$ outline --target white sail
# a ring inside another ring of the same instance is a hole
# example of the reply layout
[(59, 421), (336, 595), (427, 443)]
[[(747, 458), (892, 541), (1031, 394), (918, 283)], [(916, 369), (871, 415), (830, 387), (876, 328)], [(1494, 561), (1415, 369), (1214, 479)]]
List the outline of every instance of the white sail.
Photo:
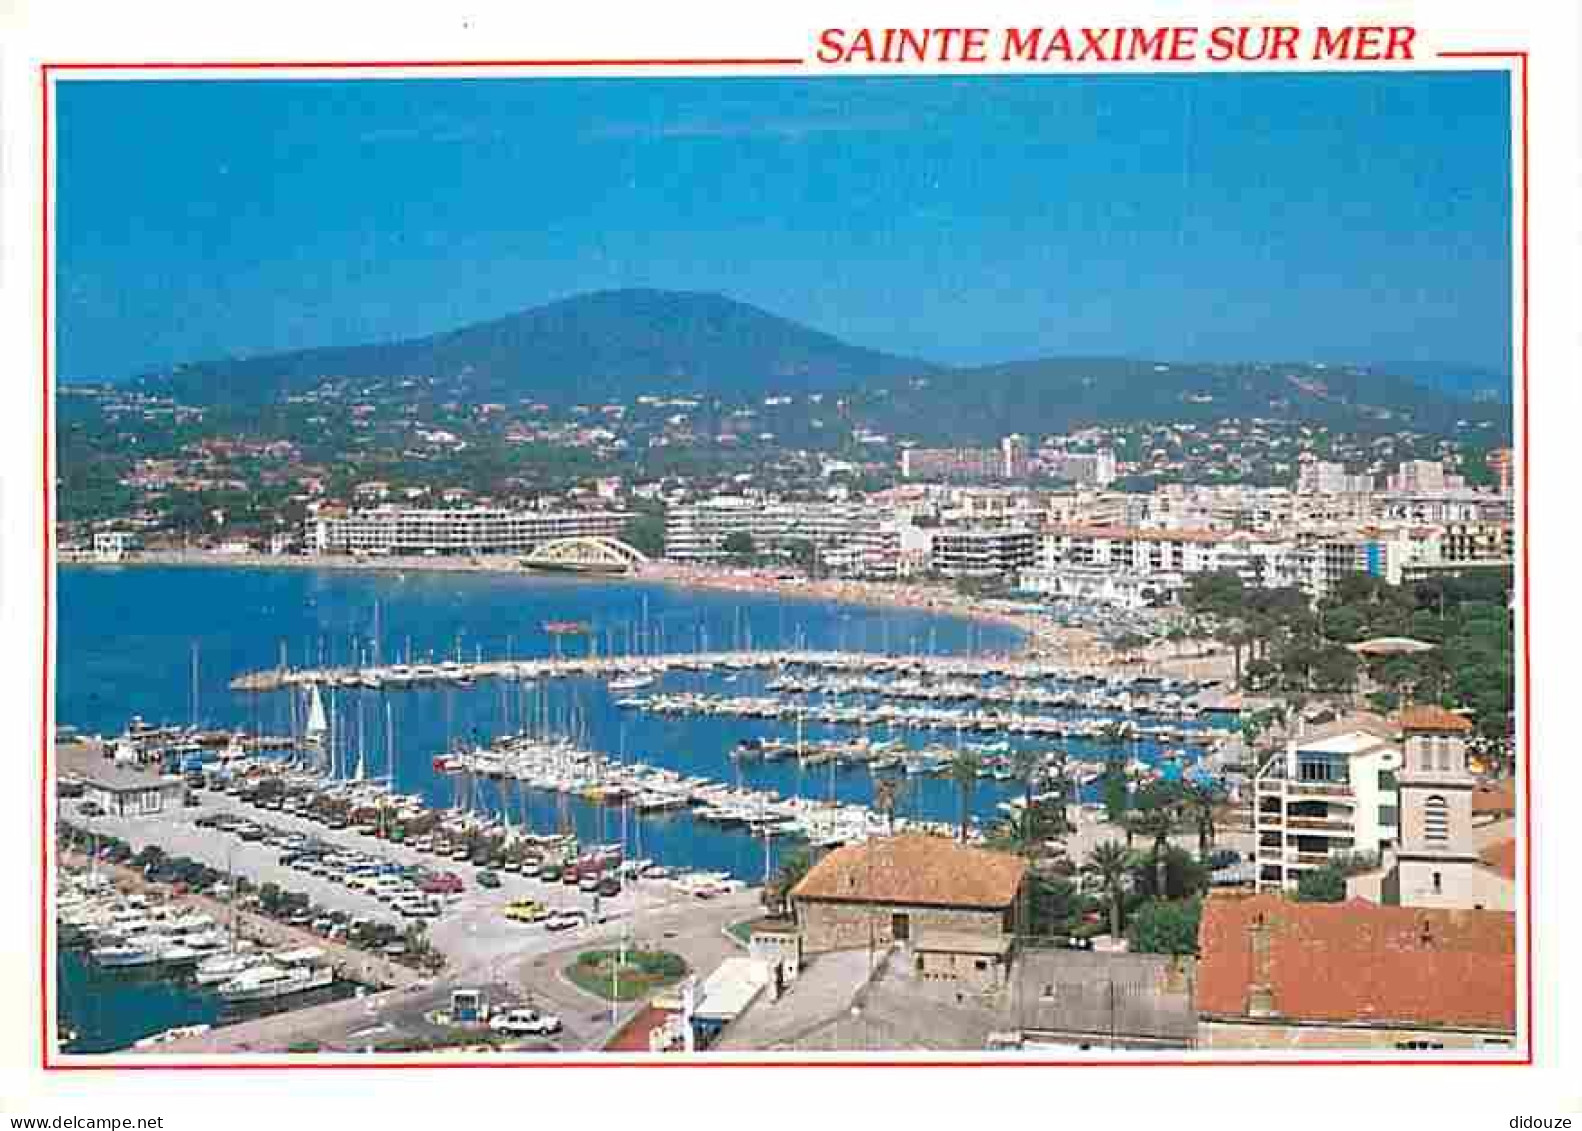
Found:
[(317, 684), (310, 684), (310, 700), (309, 715), (306, 727), (307, 737), (311, 740), (321, 739), (328, 729), (324, 706), (320, 696)]

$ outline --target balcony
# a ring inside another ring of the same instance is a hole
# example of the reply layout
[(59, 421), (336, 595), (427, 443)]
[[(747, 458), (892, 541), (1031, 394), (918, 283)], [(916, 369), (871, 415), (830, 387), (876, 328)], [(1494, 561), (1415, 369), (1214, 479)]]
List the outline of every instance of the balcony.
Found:
[(1328, 799), (1349, 800), (1353, 799), (1353, 792), (1349, 784), (1314, 782), (1292, 782), (1286, 784), (1286, 792), (1293, 797), (1320, 797)]
[(1286, 827), (1295, 830), (1308, 830), (1320, 832), (1338, 832), (1350, 834), (1353, 825), (1349, 819), (1334, 817), (1288, 816), (1285, 820)]

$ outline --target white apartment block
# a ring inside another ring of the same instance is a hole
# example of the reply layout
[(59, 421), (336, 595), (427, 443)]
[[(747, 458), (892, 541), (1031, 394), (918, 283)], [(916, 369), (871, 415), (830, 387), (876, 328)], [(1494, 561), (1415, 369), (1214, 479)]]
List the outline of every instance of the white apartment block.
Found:
[(1372, 491), (1374, 484), (1371, 476), (1348, 474), (1344, 465), (1336, 462), (1313, 460), (1302, 463), (1299, 470), (1297, 488), (1298, 493), (1330, 495), (1364, 494)]
[(1040, 543), (1038, 566), (1043, 570), (1066, 564), (1088, 565), (1146, 573), (1170, 572), (1188, 574), (1219, 569), (1219, 558), (1229, 539), (1228, 535), (1206, 530), (1145, 529), (1121, 526), (1057, 526), (1045, 531)]
[(1140, 573), (1090, 565), (1063, 564), (1022, 570), (1018, 587), (1024, 591), (1062, 600), (1070, 600), (1131, 610), (1177, 603), (1187, 582), (1181, 573)]
[(1094, 452), (1047, 452), (1041, 454), (1041, 463), (1050, 474), (1083, 486), (1105, 488), (1117, 478), (1117, 461), (1113, 450), (1102, 449)]
[(720, 496), (697, 503), (669, 508), (666, 517), (666, 558), (677, 561), (704, 564), (722, 561), (729, 556), (723, 546), (732, 535), (743, 534), (751, 538), (757, 551), (773, 551), (803, 540), (816, 546), (826, 567), (844, 573), (877, 578), (906, 576), (926, 553), (915, 528), (888, 509), (861, 502), (780, 502), (733, 496)]
[(1440, 494), (1464, 491), (1467, 486), (1463, 477), (1447, 473), (1442, 462), (1426, 460), (1402, 461), (1394, 475), (1387, 478), (1387, 489), (1392, 492), (1406, 494)]
[(305, 527), (305, 544), (311, 553), (365, 556), (406, 555), (477, 555), (523, 553), (551, 540), (579, 536), (617, 537), (632, 516), (628, 511), (515, 511), (491, 508), (425, 509), (385, 506), (338, 516), (309, 517)]
[(1395, 726), (1377, 715), (1357, 714), (1292, 739), (1283, 750), (1271, 756), (1255, 776), (1253, 802), (1257, 887), (1259, 891), (1296, 890), (1301, 873), (1323, 867), (1334, 858), (1359, 853), (1378, 855), (1394, 845), (1400, 832), (1398, 775), (1403, 763)]

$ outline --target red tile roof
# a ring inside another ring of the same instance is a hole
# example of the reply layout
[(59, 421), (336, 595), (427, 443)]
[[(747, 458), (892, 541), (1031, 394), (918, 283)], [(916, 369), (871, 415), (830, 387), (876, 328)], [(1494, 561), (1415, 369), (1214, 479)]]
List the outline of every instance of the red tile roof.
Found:
[(1511, 880), (1515, 880), (1517, 858), (1516, 843), (1514, 839), (1506, 839), (1485, 846), (1479, 853), (1480, 859), (1484, 866)]
[(794, 899), (816, 899), (999, 909), (1011, 906), (1027, 869), (1026, 861), (1017, 856), (962, 845), (944, 837), (920, 834), (904, 834), (841, 847), (823, 858), (803, 878), (791, 892)]
[(1467, 732), (1473, 729), (1472, 724), (1465, 718), (1436, 705), (1418, 705), (1403, 709), (1398, 717), (1402, 731), (1448, 731)]
[[(1206, 901), (1200, 926), (1197, 997), (1200, 1014), (1248, 1018), (1251, 987), (1262, 984), (1270, 991), (1274, 1018), (1310, 1022), (1370, 1022), (1514, 1030), (1516, 1011), (1515, 915), (1500, 911), (1444, 910), (1378, 905), (1356, 900), (1340, 903), (1299, 903), (1274, 894), (1242, 898), (1213, 896)], [(1261, 958), (1255, 954), (1255, 930), (1267, 945)]]

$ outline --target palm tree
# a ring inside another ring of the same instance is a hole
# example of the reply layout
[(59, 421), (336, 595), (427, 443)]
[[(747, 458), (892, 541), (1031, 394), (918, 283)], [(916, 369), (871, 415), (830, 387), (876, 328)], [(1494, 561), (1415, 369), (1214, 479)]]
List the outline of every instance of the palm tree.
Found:
[(782, 860), (773, 880), (766, 888), (764, 894), (765, 903), (778, 912), (783, 913), (792, 908), (790, 893), (813, 866), (811, 856), (806, 850), (798, 850), (788, 854)]
[(1153, 860), (1156, 872), (1156, 892), (1159, 898), (1164, 898), (1166, 883), (1166, 857), (1165, 853), (1170, 835), (1176, 830), (1177, 818), (1173, 808), (1166, 806), (1157, 806), (1139, 810), (1132, 815), (1129, 822), (1137, 835), (1153, 840)]
[(1223, 791), (1215, 784), (1208, 782), (1192, 782), (1185, 787), (1184, 798), (1185, 806), (1190, 813), (1198, 834), (1200, 858), (1206, 859), (1215, 840), (1216, 830), (1214, 815), (1215, 807), (1221, 803), (1224, 797)]
[(1011, 755), (1012, 771), (1014, 777), (1023, 784), (1023, 833), (1030, 833), (1036, 823), (1032, 820), (1035, 789), (1042, 776), (1042, 761), (1038, 753), (1025, 749), (1018, 749)]
[(1110, 933), (1112, 938), (1120, 937), (1125, 878), (1129, 860), (1129, 852), (1117, 841), (1106, 841), (1096, 846), (1090, 853), (1085, 866), (1086, 871), (1098, 878), (1108, 900)]
[(893, 778), (874, 777), (874, 808), (885, 815), (887, 834), (893, 833), (893, 824), (898, 782)]
[(959, 801), (959, 815), (958, 840), (965, 842), (971, 799), (976, 787), (981, 760), (977, 753), (969, 750), (959, 750), (952, 759), (950, 765), (951, 776), (957, 785)]

